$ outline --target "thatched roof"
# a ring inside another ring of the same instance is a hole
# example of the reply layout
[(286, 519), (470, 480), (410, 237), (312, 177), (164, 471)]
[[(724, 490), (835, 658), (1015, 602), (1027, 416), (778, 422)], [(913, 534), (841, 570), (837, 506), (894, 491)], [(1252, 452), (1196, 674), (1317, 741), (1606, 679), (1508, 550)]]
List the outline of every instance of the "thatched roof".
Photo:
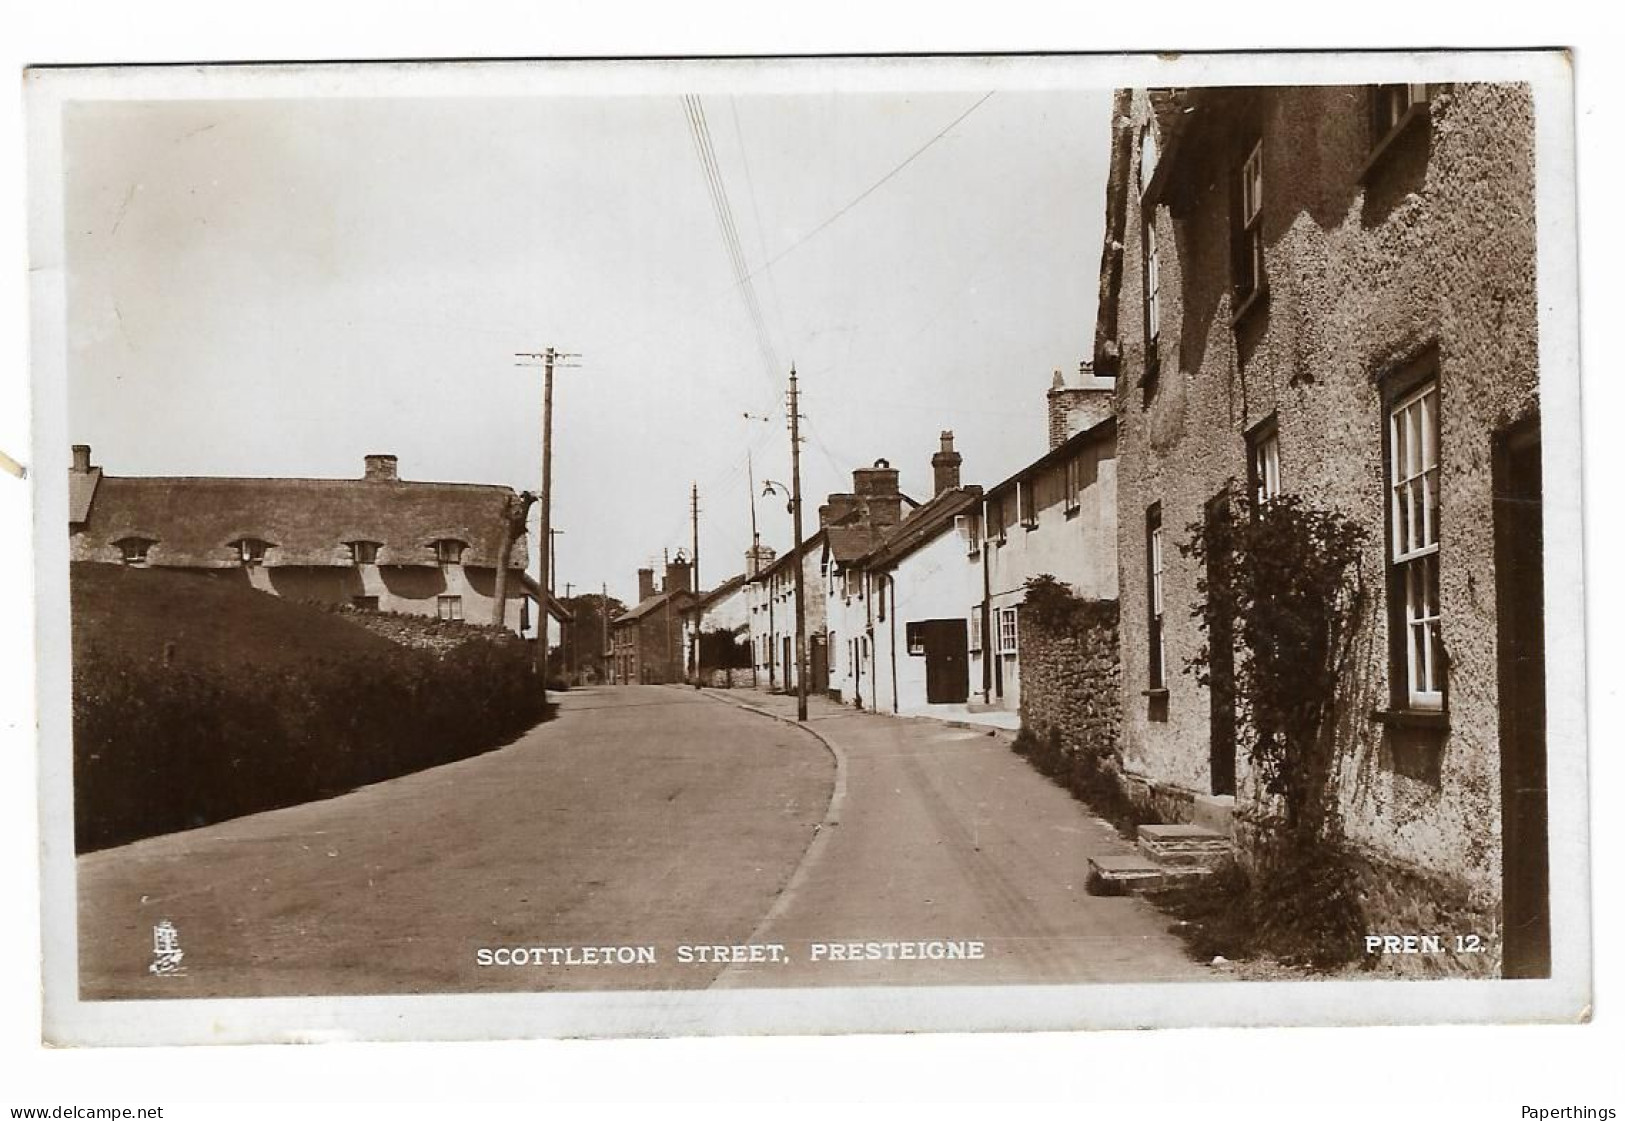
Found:
[[(108, 476), (97, 471), (69, 475), (74, 560), (120, 561), (119, 541), (130, 536), (152, 540), (147, 562), (154, 567), (230, 568), (240, 563), (233, 543), (248, 537), (268, 543), (263, 563), (268, 567), (350, 565), (349, 541), (379, 542), (377, 564), (388, 566), (435, 566), (435, 541), (449, 538), (463, 542), (462, 564), (472, 567), (497, 567), (505, 511), (514, 491), (502, 486), (375, 479), (319, 479)], [(523, 535), (514, 540), (509, 567), (522, 569), (528, 561)]]

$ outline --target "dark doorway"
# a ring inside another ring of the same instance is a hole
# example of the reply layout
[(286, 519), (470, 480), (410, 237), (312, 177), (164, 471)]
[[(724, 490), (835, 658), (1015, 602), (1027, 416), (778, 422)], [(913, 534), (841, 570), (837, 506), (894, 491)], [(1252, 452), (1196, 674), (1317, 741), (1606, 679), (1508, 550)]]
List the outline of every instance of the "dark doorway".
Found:
[(792, 647), (792, 639), (785, 635), (782, 639), (782, 659), (784, 688), (788, 691), (796, 688), (794, 675), (797, 669), (793, 658)]
[(926, 700), (930, 704), (966, 702), (969, 694), (968, 639), (965, 619), (946, 619), (909, 623), (909, 629), (923, 642), (926, 667)]
[(1542, 484), (1538, 417), (1510, 429), (1497, 440), (1494, 487), (1499, 715), (1501, 760), (1503, 896), (1503, 974), (1509, 978), (1550, 977), (1550, 933), (1545, 702)]
[(810, 641), (810, 661), (808, 683), (809, 692), (826, 692), (829, 687), (828, 662), (825, 638), (821, 635), (813, 635)]
[(1208, 569), (1207, 573), (1208, 595), (1205, 607), (1209, 641), (1210, 753), (1211, 794), (1234, 795), (1236, 785), (1236, 720), (1234, 638), (1229, 600), (1232, 506), (1230, 492), (1225, 488), (1207, 502), (1204, 513), (1204, 532)]

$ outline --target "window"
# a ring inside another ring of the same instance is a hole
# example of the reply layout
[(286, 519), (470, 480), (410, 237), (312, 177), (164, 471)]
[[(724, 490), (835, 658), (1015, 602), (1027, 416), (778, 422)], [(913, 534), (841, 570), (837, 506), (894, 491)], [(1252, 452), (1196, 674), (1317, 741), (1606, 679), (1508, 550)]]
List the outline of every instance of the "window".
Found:
[(152, 539), (136, 536), (131, 536), (118, 541), (114, 544), (120, 551), (122, 562), (127, 565), (140, 566), (147, 564), (150, 547), (157, 542)]
[(356, 565), (371, 565), (376, 564), (380, 545), (377, 541), (357, 540), (348, 543), (351, 554), (352, 563)]
[(982, 638), (983, 628), (983, 609), (981, 605), (976, 605), (971, 608), (968, 652), (973, 653), (980, 653), (983, 648)]
[(434, 547), (438, 563), (442, 565), (455, 565), (460, 564), (465, 545), (462, 541), (452, 538), (443, 538), (434, 542)]
[(1082, 457), (1075, 456), (1067, 460), (1065, 467), (1065, 512), (1069, 514), (1075, 513), (1080, 509), (1084, 475)]
[(232, 547), (236, 553), (240, 563), (246, 566), (259, 566), (263, 563), (269, 543), (261, 539), (249, 538), (244, 538), (232, 543)]
[(1428, 87), (1424, 84), (1395, 84), (1374, 86), (1372, 92), (1372, 151), (1382, 148), (1392, 135), (1407, 122), (1412, 109), (1426, 104), (1429, 99)]
[(351, 598), (352, 605), (357, 611), (372, 612), (377, 612), (380, 607), (379, 597), (375, 595), (358, 595)]
[(462, 621), (463, 617), (462, 604), (462, 597), (458, 595), (439, 595), (437, 599), (437, 617), (442, 621)]
[(1142, 195), (1149, 186), (1154, 174), (1158, 158), (1155, 134), (1149, 123), (1142, 131), (1139, 156), (1140, 190)]
[(1035, 529), (1038, 524), (1038, 519), (1036, 497), (1036, 477), (1022, 481), (1018, 486), (1019, 513), (1022, 525), (1028, 530)]
[(1147, 511), (1148, 622), (1148, 641), (1149, 689), (1154, 690), (1166, 690), (1165, 657), (1163, 621), (1163, 574), (1164, 570), (1163, 543), (1160, 504), (1154, 504)]
[(1006, 541), (1006, 526), (1004, 516), (1004, 502), (1002, 497), (989, 500), (987, 504), (988, 537), (1001, 547)]
[(1389, 410), (1390, 500), (1389, 504), (1390, 594), (1393, 607), (1393, 649), (1394, 700), (1411, 709), (1442, 710), (1444, 706), (1445, 657), (1440, 636), (1439, 503), (1439, 394), (1437, 381), (1430, 381), (1404, 395)]
[(1238, 311), (1243, 310), (1247, 304), (1263, 287), (1262, 197), (1263, 193), (1262, 162), (1262, 141), (1256, 143), (1240, 169), (1237, 185), (1237, 202), (1233, 214), (1233, 237), (1235, 305)]
[(1255, 509), (1264, 506), (1281, 494), (1278, 427), (1272, 418), (1260, 425), (1248, 436), (1249, 452), (1249, 493)]
[(979, 552), (981, 543), (981, 528), (979, 519), (974, 513), (955, 516), (955, 528), (965, 542), (967, 555), (974, 557)]
[(1016, 654), (1018, 649), (1018, 628), (1017, 607), (1000, 607), (997, 612), (998, 631), (997, 640), (997, 649), (999, 654)]
[(1159, 370), (1159, 353), (1158, 344), (1160, 328), (1160, 266), (1158, 244), (1155, 223), (1155, 209), (1143, 225), (1143, 258), (1144, 315), (1146, 378), (1154, 377)]
[(911, 623), (906, 624), (906, 636), (908, 655), (920, 656), (925, 654), (924, 628), (918, 623)]

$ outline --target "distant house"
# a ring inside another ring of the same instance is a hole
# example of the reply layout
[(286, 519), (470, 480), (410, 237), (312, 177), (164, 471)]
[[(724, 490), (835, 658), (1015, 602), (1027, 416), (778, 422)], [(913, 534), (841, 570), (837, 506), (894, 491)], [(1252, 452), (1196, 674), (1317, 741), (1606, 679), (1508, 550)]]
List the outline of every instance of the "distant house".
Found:
[[(719, 671), (737, 668), (748, 677), (750, 640), (749, 627), (749, 609), (745, 587), (748, 574), (742, 573), (723, 582), (711, 590), (698, 593), (683, 611), (684, 663), (691, 678), (711, 679)], [(739, 664), (734, 664), (735, 651), (729, 650), (725, 659), (716, 648), (721, 641), (717, 635), (725, 635), (744, 648), (737, 653)], [(732, 677), (724, 677), (730, 684), (734, 683)]]
[(848, 569), (902, 519), (904, 508), (919, 505), (899, 491), (898, 471), (883, 459), (853, 472), (853, 491), (830, 494), (819, 510), (819, 530), (804, 541), (799, 554), (793, 549), (760, 569), (747, 583), (751, 638), (758, 687), (779, 690), (796, 689), (796, 654), (795, 563), (801, 563), (805, 600), (808, 690), (818, 694), (832, 689), (832, 653), (847, 636), (830, 629), (831, 604), (836, 586), (846, 579)]
[[(69, 479), (70, 558), (74, 561), (206, 572), (287, 598), (508, 627), (519, 634), (534, 634), (541, 589), (527, 573), (524, 531), (517, 494), (503, 486), (401, 480), (394, 455), (367, 455), (361, 479), (112, 476), (91, 463), (91, 448), (76, 444)], [(571, 616), (563, 605), (549, 598), (551, 616), (563, 626)], [(506, 567), (501, 611), (497, 606), (498, 572)]]
[(653, 568), (638, 569), (639, 599), (635, 605), (611, 621), (611, 669), (613, 682), (617, 684), (664, 684), (680, 682), (685, 679), (686, 645), (684, 613), (696, 599), (691, 586), (692, 568), (685, 554), (680, 553), (665, 565), (664, 585), (657, 590)]
[(938, 706), (966, 704), (970, 694), (969, 653), (980, 647), (971, 631), (971, 618), (983, 599), (980, 561), (967, 554), (963, 529), (966, 517), (975, 517), (980, 505), (981, 487), (959, 485), (960, 455), (954, 450), (952, 432), (941, 433), (941, 449), (933, 456), (934, 496), (909, 513), (849, 569), (839, 597), (847, 640), (839, 645), (841, 675), (836, 685), (840, 698), (875, 711), (908, 714), (943, 710)]

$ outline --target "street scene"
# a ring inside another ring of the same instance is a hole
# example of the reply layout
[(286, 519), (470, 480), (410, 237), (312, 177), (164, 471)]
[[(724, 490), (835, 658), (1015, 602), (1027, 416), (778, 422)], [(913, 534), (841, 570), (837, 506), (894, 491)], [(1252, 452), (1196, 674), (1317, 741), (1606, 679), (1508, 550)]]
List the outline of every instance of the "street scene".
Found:
[(81, 1000), (522, 992), (1542, 977), (1552, 974), (1541, 379), (1537, 361), (1535, 95), (1519, 82), (1044, 89), (1034, 87), (736, 90), (676, 69), (636, 95), (109, 101), (64, 110), (75, 863)]

